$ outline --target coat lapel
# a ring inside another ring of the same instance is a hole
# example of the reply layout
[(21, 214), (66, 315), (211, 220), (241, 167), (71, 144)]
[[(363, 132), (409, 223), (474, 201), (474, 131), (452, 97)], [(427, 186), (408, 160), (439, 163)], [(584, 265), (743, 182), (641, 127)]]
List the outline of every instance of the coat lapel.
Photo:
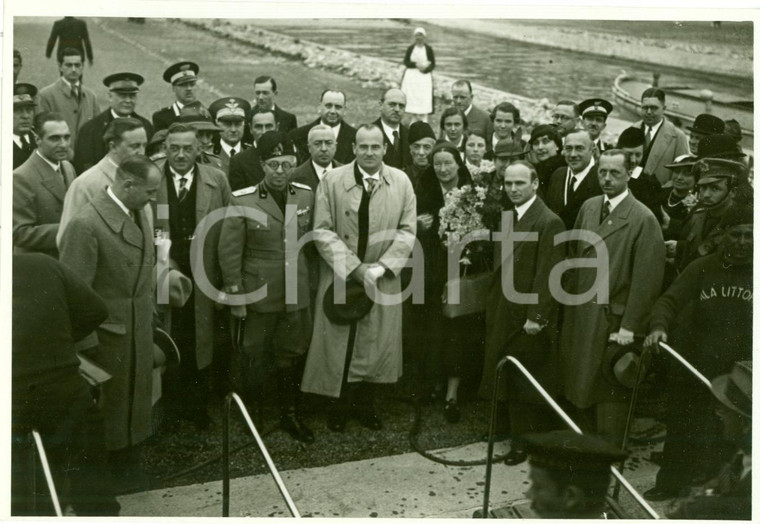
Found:
[[(613, 209), (608, 217), (604, 221), (600, 223), (596, 231), (599, 236), (603, 239), (609, 236), (620, 229), (628, 226), (628, 218), (633, 204), (634, 198), (629, 190), (629, 194)], [(598, 216), (601, 217), (601, 205)]]
[(211, 196), (217, 186), (216, 182), (206, 175), (198, 164), (195, 165), (195, 176), (194, 183), (197, 183), (196, 202), (196, 224), (198, 223), (208, 214), (210, 205)]
[[(120, 234), (125, 242), (139, 249), (143, 249), (146, 243), (145, 232), (140, 229), (135, 222), (131, 220), (117, 204), (112, 199), (104, 190), (99, 199), (93, 199), (93, 204), (105, 222), (116, 234)], [(148, 222), (144, 212), (140, 210), (141, 218)]]
[[(66, 186), (62, 177), (62, 176), (52, 169), (48, 163), (46, 162), (35, 153), (32, 156), (35, 163), (35, 168), (40, 176), (42, 185), (58, 200), (63, 202), (66, 190)], [(65, 171), (65, 168), (61, 168)]]

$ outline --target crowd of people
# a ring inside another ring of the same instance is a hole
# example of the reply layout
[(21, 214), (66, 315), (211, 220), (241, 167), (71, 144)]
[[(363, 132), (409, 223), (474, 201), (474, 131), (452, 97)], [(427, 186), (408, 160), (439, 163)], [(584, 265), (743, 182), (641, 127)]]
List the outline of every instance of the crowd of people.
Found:
[[(734, 125), (707, 113), (697, 116), (687, 135), (664, 115), (667, 95), (655, 86), (642, 92), (640, 120), (623, 131), (613, 145), (601, 141), (613, 104), (601, 98), (557, 101), (551, 121), (528, 128), (516, 104), (505, 100), (488, 111), (476, 106), (469, 80), (455, 81), (437, 133), (424, 117), (434, 110), (421, 96), (414, 101), (415, 121), (406, 126), (409, 99), (402, 88), (386, 89), (377, 110), (355, 126), (345, 121), (346, 94), (330, 86), (317, 94), (319, 118), (303, 126), (278, 104), (276, 79), (265, 74), (254, 78), (251, 93), (221, 98), (204, 108), (195, 94), (202, 68), (189, 60), (173, 64), (162, 75), (176, 99), (148, 119), (136, 113), (143, 77), (132, 71), (115, 72), (102, 79), (110, 106), (101, 109), (96, 92), (81, 82), (86, 52), (62, 37), (57, 54), (60, 78), (46, 88), (15, 82), (13, 125), (13, 357), (14, 513), (29, 514), (24, 455), (29, 429), (35, 424), (51, 438), (53, 464), (78, 463), (67, 499), (77, 514), (115, 514), (119, 504), (86, 474), (106, 470), (118, 477), (140, 475), (138, 448), (152, 433), (151, 410), (162, 396), (169, 428), (184, 418), (203, 431), (213, 423), (208, 410), (211, 389), (240, 392), (254, 412), (268, 377), (275, 377), (281, 429), (305, 444), (320, 439), (306, 424), (302, 392), (328, 397), (328, 430), (342, 432), (351, 418), (374, 432), (384, 428), (375, 399), (378, 385), (396, 383), (409, 361), (421, 371), (420, 396), (439, 398), (446, 421), (455, 425), (462, 417), (459, 387), (475, 355), (482, 370), (479, 393), (489, 400), (496, 387), (501, 433), (513, 437), (506, 465), (522, 464), (543, 442), (530, 434), (562, 427), (522, 375), (509, 368), (497, 383), (496, 364), (506, 355), (516, 356), (586, 431), (605, 440), (606, 465), (620, 458), (632, 385), (644, 348), (658, 353), (662, 341), (671, 344), (711, 381), (733, 373), (737, 362), (752, 361), (753, 203), (750, 169)], [(725, 482), (710, 484), (711, 497), (749, 519), (747, 481), (751, 465), (751, 381), (712, 389), (725, 408), (710, 410), (711, 394), (679, 367), (667, 368), (667, 434), (656, 485), (644, 496), (661, 501), (720, 474)], [(450, 263), (455, 240), (442, 210), (466, 187), (479, 189), (494, 217), (486, 223), (488, 239), (474, 242), (466, 264)], [(407, 53), (404, 84), (427, 85), (436, 58), (419, 29)], [(448, 286), (458, 277), (486, 282), (474, 307), (458, 307)], [(76, 354), (107, 377), (84, 382)], [(673, 514), (696, 516), (712, 510), (709, 499)], [(739, 457), (744, 469), (728, 483), (724, 466)], [(726, 438), (726, 409), (740, 418)], [(162, 331), (169, 332), (176, 346), (155, 343)], [(73, 453), (69, 443), (108, 452)], [(14, 76), (22, 67), (22, 55), (14, 53)], [(51, 417), (47, 399), (61, 408)], [(751, 378), (751, 362), (740, 366)]]

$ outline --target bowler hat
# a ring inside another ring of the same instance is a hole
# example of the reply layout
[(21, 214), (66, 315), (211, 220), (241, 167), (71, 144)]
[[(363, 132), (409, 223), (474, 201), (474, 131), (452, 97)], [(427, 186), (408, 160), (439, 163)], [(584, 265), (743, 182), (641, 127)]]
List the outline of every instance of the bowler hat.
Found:
[(616, 143), (617, 148), (635, 148), (645, 144), (645, 137), (644, 133), (640, 127), (632, 126), (625, 129), (620, 135)]
[(719, 376), (712, 381), (711, 388), (714, 396), (723, 404), (730, 409), (746, 417), (752, 417), (752, 361), (740, 361), (735, 363), (730, 373)]
[(523, 149), (519, 142), (503, 140), (497, 142), (494, 148), (493, 155), (497, 158), (523, 158), (527, 153)]
[(724, 158), (728, 159), (744, 157), (746, 156), (739, 147), (735, 139), (727, 134), (717, 134), (706, 136), (699, 141), (697, 148), (697, 154), (698, 158)]
[(698, 115), (695, 119), (693, 126), (687, 127), (689, 131), (700, 133), (704, 135), (716, 135), (724, 132), (725, 124), (723, 120), (711, 114), (706, 113)]
[(373, 301), (367, 294), (363, 286), (355, 281), (349, 281), (345, 283), (345, 300), (340, 300), (342, 297), (336, 299), (334, 290), (335, 282), (331, 283), (326, 292), (323, 299), (323, 308), (328, 319), (335, 324), (346, 325), (356, 322), (366, 316), (373, 306)]
[(264, 161), (275, 157), (287, 155), (296, 155), (295, 147), (288, 134), (280, 131), (268, 131), (261, 136), (257, 143), (257, 151), (261, 160)]
[(175, 368), (179, 365), (181, 358), (179, 350), (176, 344), (172, 338), (167, 332), (157, 327), (153, 329), (153, 336), (154, 358), (153, 367), (158, 368), (165, 364), (168, 367)]
[(19, 107), (29, 106), (31, 107), (36, 106), (34, 99), (38, 91), (34, 85), (26, 83), (17, 83), (14, 85), (13, 98), (13, 104), (14, 108)]
[(642, 360), (640, 353), (640, 341), (635, 341), (633, 344), (622, 346), (615, 342), (609, 342), (606, 348), (602, 361), (602, 372), (606, 379), (614, 386), (620, 386), (631, 389), (635, 386), (640, 366), (643, 366), (642, 373), (642, 378), (645, 376), (648, 368), (647, 363)]

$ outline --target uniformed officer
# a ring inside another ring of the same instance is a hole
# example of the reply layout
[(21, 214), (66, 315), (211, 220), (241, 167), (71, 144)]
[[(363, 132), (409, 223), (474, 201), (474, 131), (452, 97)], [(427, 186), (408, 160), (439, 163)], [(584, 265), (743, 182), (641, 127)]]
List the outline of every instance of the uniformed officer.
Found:
[(682, 271), (691, 262), (700, 257), (713, 253), (719, 244), (721, 232), (716, 226), (732, 205), (732, 190), (747, 179), (747, 170), (745, 165), (737, 161), (718, 158), (704, 158), (695, 163), (692, 172), (696, 174), (699, 203), (683, 224), (679, 240), (666, 241), (667, 256), (675, 256), (678, 270)]
[(249, 147), (249, 144), (243, 142), (246, 120), (251, 111), (251, 106), (245, 99), (234, 97), (226, 97), (214, 101), (209, 108), (213, 119), (220, 130), (219, 139), (214, 146), (213, 151), (219, 158), (222, 165), (222, 169), (227, 175), (229, 172), (229, 164), (232, 157)]
[(588, 518), (593, 519), (604, 518), (605, 496), (610, 482), (610, 466), (625, 459), (627, 454), (602, 439), (593, 436), (578, 434), (570, 430), (559, 430), (540, 434), (527, 435), (522, 438), (529, 457), (531, 486), (525, 495), (532, 501), (531, 508), (540, 518)]
[[(309, 310), (309, 287), (307, 261), (304, 251), (298, 247), (298, 239), (311, 229), (314, 197), (309, 186), (287, 181), (297, 161), (295, 147), (286, 133), (272, 131), (264, 134), (257, 142), (265, 177), (259, 184), (233, 192), (232, 202), (223, 225), (219, 246), (219, 258), (226, 292), (235, 298), (258, 291), (264, 296), (254, 298), (245, 305), (232, 305), (231, 314), (244, 323), (244, 335), (240, 350), (243, 386), (247, 393), (261, 392), (265, 366), (273, 361), (277, 369), (278, 388), (277, 395), (281, 411), (280, 426), (294, 438), (305, 443), (314, 442), (313, 432), (301, 421), (298, 403), (302, 363), (311, 335), (311, 318)], [(253, 212), (263, 213), (265, 219), (242, 215)]]
[(579, 104), (584, 128), (588, 131), (595, 146), (597, 159), (602, 152), (614, 148), (613, 144), (609, 144), (602, 141), (601, 135), (606, 126), (606, 121), (613, 108), (612, 104), (607, 100), (599, 98), (594, 98), (585, 100)]
[(188, 124), (195, 128), (197, 133), (198, 143), (200, 149), (198, 157), (196, 160), (198, 163), (211, 165), (219, 169), (224, 170), (221, 160), (218, 155), (213, 153), (214, 143), (219, 134), (220, 128), (212, 122), (210, 114), (208, 110), (202, 106), (186, 106), (181, 111), (178, 121), (182, 123)]
[(36, 147), (36, 142), (35, 137), (32, 131), (36, 104), (34, 100), (37, 93), (37, 88), (31, 84), (21, 83), (14, 84), (13, 109), (13, 169), (15, 169), (24, 163), (29, 157)]
[(182, 108), (191, 103), (197, 100), (195, 90), (199, 70), (199, 66), (193, 62), (186, 61), (176, 63), (167, 68), (163, 74), (163, 78), (167, 83), (171, 84), (175, 96), (175, 100), (170, 106), (160, 109), (152, 115), (152, 119), (154, 131), (158, 131), (162, 129), (166, 129), (179, 118)]

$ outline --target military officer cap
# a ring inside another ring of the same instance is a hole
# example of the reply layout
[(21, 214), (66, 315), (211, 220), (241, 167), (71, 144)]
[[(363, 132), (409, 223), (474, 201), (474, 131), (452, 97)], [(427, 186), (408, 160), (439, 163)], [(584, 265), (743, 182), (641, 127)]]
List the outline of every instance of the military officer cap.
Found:
[(494, 148), (494, 157), (499, 158), (522, 158), (528, 153), (522, 149), (522, 148), (518, 142), (503, 140), (497, 142)]
[(221, 129), (214, 124), (211, 120), (209, 111), (202, 106), (191, 107), (187, 106), (182, 108), (177, 122), (189, 124), (199, 131), (218, 131)]
[(600, 115), (606, 119), (609, 114), (613, 111), (613, 105), (607, 100), (599, 98), (594, 98), (590, 99), (586, 99), (579, 104), (579, 108), (581, 116)]
[(710, 135), (706, 136), (699, 141), (697, 148), (697, 156), (700, 158), (713, 158), (736, 159), (746, 156), (738, 145), (735, 139), (729, 135), (722, 133), (720, 134)]
[(245, 121), (250, 113), (251, 107), (249, 102), (242, 98), (236, 97), (226, 97), (215, 101), (208, 107), (215, 120)]
[(643, 131), (639, 127), (631, 126), (633, 127), (626, 128), (620, 135), (617, 142), (617, 148), (636, 148), (645, 144), (645, 136)]
[(286, 133), (279, 131), (268, 131), (261, 136), (257, 143), (257, 151), (262, 161), (281, 156), (288, 155), (296, 155), (296, 150), (293, 142)]
[(111, 92), (130, 93), (135, 93), (139, 91), (139, 86), (143, 84), (144, 78), (139, 74), (128, 72), (120, 72), (108, 76), (103, 79), (103, 83)]
[(723, 120), (711, 114), (705, 113), (699, 115), (696, 117), (692, 126), (687, 127), (688, 131), (695, 132), (705, 135), (716, 135), (724, 132), (725, 128), (725, 124)]
[(608, 472), (611, 465), (626, 458), (627, 454), (606, 441), (594, 436), (576, 433), (570, 430), (559, 430), (538, 434), (528, 434), (521, 438), (529, 457), (529, 461), (532, 466), (550, 470), (581, 472)]
[(149, 145), (154, 145), (159, 144), (165, 141), (168, 135), (168, 129), (161, 129), (153, 134), (149, 142)]
[(168, 67), (163, 74), (164, 81), (173, 85), (177, 85), (197, 80), (197, 76), (199, 71), (199, 66), (195, 63), (187, 61), (176, 63)]
[(747, 167), (742, 163), (737, 161), (720, 158), (704, 158), (698, 160), (692, 168), (692, 172), (697, 178), (697, 185), (709, 184), (724, 179), (729, 179), (729, 182), (737, 182), (747, 178)]
[(32, 107), (36, 106), (34, 99), (38, 91), (34, 85), (25, 83), (17, 83), (14, 85), (13, 104), (14, 108), (27, 106)]

